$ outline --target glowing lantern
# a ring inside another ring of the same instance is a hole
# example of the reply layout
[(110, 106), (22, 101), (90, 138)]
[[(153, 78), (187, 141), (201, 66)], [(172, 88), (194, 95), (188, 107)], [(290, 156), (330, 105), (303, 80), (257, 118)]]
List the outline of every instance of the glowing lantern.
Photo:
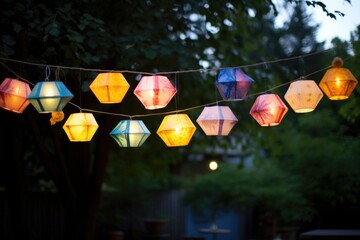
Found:
[(32, 90), (27, 98), (30, 102), (36, 109), (40, 113), (47, 113), (56, 111), (57, 112), (61, 111), (65, 106), (73, 97), (73, 95), (66, 87), (61, 81), (45, 81), (41, 82), (38, 82)]
[(327, 70), (325, 74), (320, 82), (319, 86), (328, 97), (331, 100), (343, 100), (348, 99), (352, 92), (354, 90), (358, 83), (357, 79), (353, 75), (347, 68), (342, 68), (343, 60), (340, 58), (334, 58), (333, 63), (332, 61), (333, 68)]
[(204, 131), (206, 135), (212, 135), (227, 136), (233, 127), (238, 121), (236, 117), (228, 106), (214, 106), (210, 107), (205, 107), (199, 116), (197, 122)]
[(264, 95), (259, 95), (256, 99), (250, 111), (250, 115), (262, 126), (275, 126), (279, 124), (287, 112), (289, 110), (277, 94), (262, 94)]
[(253, 83), (255, 81), (247, 75), (243, 73), (243, 71), (239, 68), (228, 68), (220, 71), (218, 77), (216, 81), (216, 85), (223, 99), (243, 99), (246, 97), (248, 90)]
[(160, 137), (165, 143), (168, 147), (183, 146), (188, 145), (192, 137), (196, 130), (195, 126), (190, 119), (187, 114), (174, 114), (165, 116), (160, 126), (157, 131), (157, 133)]
[(311, 80), (297, 80), (299, 81), (292, 82), (289, 87), (284, 97), (293, 110), (297, 113), (305, 113), (313, 111), (316, 107), (320, 101), (323, 96), (323, 94), (321, 90), (318, 86), (315, 81)]
[(110, 134), (115, 140), (119, 145), (121, 147), (140, 147), (150, 135), (151, 134), (143, 122), (144, 121), (138, 120), (123, 120), (118, 123), (118, 124), (111, 132)]
[(91, 141), (91, 140), (98, 128), (98, 125), (92, 113), (74, 113), (69, 116), (69, 117), (63, 126), (63, 128), (67, 135), (70, 141), (75, 142), (84, 142)]
[(134, 93), (144, 106), (147, 109), (152, 110), (166, 107), (170, 101), (177, 91), (175, 87), (172, 84), (167, 77), (163, 76), (146, 76), (141, 78), (140, 82), (139, 82), (134, 91)]
[(89, 86), (89, 87), (94, 94), (96, 96), (100, 103), (110, 104), (111, 103), (119, 103), (122, 101), (130, 86), (122, 74), (120, 73), (110, 72), (112, 73), (100, 73)]
[(1, 83), (0, 88), (0, 107), (1, 107), (7, 110), (17, 113), (22, 113), (25, 109), (30, 103), (27, 99), (28, 95), (30, 94), (31, 90), (28, 83), (15, 79), (9, 78), (5, 78), (5, 80)]

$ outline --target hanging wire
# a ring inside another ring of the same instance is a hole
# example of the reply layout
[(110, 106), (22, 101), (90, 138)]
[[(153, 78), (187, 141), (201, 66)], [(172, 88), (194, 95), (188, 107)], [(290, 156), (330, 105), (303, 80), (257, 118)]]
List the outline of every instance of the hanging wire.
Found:
[(49, 81), (50, 73), (51, 75), (51, 70), (49, 66), (46, 66), (45, 69), (45, 81)]
[(196, 72), (202, 72), (217, 71), (228, 68), (233, 68), (237, 67), (240, 68), (253, 67), (260, 66), (266, 64), (271, 64), (288, 61), (295, 60), (301, 57), (304, 58), (330, 51), (335, 49), (336, 47), (323, 50), (302, 55), (291, 57), (285, 58), (266, 61), (252, 64), (236, 66), (232, 66), (213, 68), (205, 68), (195, 69), (171, 71), (157, 72), (156, 73), (152, 72), (135, 71), (129, 70), (99, 69), (88, 68), (76, 67), (57, 65), (49, 65), (30, 62), (17, 60), (9, 58), (0, 57), (0, 60), (35, 66), (56, 68), (59, 67), (62, 69), (77, 70), (87, 71), (106, 72), (113, 72), (126, 73), (137, 74), (150, 75), (159, 74), (166, 75), (178, 73), (179, 74), (189, 73)]

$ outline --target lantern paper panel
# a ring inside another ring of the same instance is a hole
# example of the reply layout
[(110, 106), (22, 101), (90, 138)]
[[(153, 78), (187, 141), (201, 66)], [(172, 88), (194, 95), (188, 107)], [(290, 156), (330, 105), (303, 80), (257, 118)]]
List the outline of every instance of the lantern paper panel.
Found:
[(321, 90), (314, 80), (297, 80), (299, 81), (292, 82), (289, 87), (284, 97), (293, 110), (297, 113), (306, 113), (311, 112), (315, 109), (322, 98), (323, 94)]
[(356, 87), (358, 83), (357, 79), (353, 75), (348, 69), (339, 67), (333, 67), (335, 68), (328, 69), (319, 84), (320, 87), (330, 100), (343, 100), (348, 99), (351, 94)]
[(287, 113), (288, 109), (281, 99), (277, 94), (262, 94), (257, 97), (255, 101), (250, 110), (250, 115), (262, 126), (274, 126), (279, 125), (281, 121), (285, 115)]
[(27, 98), (30, 102), (36, 109), (40, 113), (47, 113), (57, 111), (61, 111), (65, 106), (73, 97), (73, 95), (66, 87), (61, 81), (45, 81), (43, 82), (39, 82), (36, 84)]
[(22, 113), (30, 103), (27, 98), (30, 94), (31, 90), (28, 83), (15, 79), (9, 78), (5, 78), (3, 82), (1, 83), (0, 88), (0, 107), (7, 110), (17, 113)]
[(99, 73), (92, 83), (89, 86), (89, 87), (101, 104), (102, 103), (107, 104), (116, 103), (120, 103), (123, 99), (127, 92), (130, 87), (129, 84), (121, 73), (109, 72), (111, 73)]
[(220, 94), (224, 100), (233, 99), (243, 99), (245, 98), (250, 87), (253, 84), (254, 80), (244, 73), (243, 72), (240, 68), (227, 68), (220, 71), (218, 77), (216, 81), (216, 85), (218, 89)]
[(63, 126), (63, 128), (68, 137), (70, 141), (75, 142), (84, 142), (91, 141), (98, 128), (98, 125), (92, 113), (74, 113), (69, 116), (69, 117)]
[(212, 106), (210, 107), (205, 107), (199, 116), (196, 121), (204, 131), (206, 135), (210, 136), (212, 135), (223, 136), (227, 136), (238, 121), (236, 117), (228, 106)]
[(144, 121), (138, 120), (121, 120), (117, 125), (111, 132), (110, 134), (118, 144), (121, 147), (139, 147), (143, 145), (143, 144), (150, 135), (151, 134), (143, 122)]
[(168, 78), (164, 76), (143, 76), (134, 91), (134, 93), (138, 99), (139, 99), (146, 109), (151, 110), (158, 109), (166, 107), (177, 91)]
[(196, 128), (187, 114), (172, 114), (164, 117), (162, 122), (157, 131), (157, 133), (164, 142), (169, 147), (184, 146), (188, 145), (192, 137), (196, 130)]

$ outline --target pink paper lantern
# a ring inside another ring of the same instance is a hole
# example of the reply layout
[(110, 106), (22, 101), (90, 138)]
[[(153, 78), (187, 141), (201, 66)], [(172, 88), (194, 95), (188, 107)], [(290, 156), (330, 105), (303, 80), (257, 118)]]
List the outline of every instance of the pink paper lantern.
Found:
[(9, 78), (5, 78), (5, 79), (0, 86), (0, 107), (1, 107), (7, 110), (17, 113), (22, 113), (25, 109), (30, 103), (27, 98), (31, 91), (31, 90), (28, 83), (15, 79)]
[(274, 126), (279, 125), (281, 121), (287, 112), (288, 108), (277, 94), (262, 94), (264, 95), (259, 95), (256, 99), (250, 111), (250, 115), (262, 126)]
[(167, 77), (163, 76), (158, 76), (147, 76), (143, 77), (135, 88), (134, 93), (144, 106), (147, 109), (152, 110), (166, 107), (170, 101), (177, 91), (175, 87), (172, 84)]
[(207, 136), (208, 135), (227, 136), (231, 130), (238, 121), (236, 117), (228, 106), (214, 106), (210, 107), (205, 107), (199, 116), (196, 120)]

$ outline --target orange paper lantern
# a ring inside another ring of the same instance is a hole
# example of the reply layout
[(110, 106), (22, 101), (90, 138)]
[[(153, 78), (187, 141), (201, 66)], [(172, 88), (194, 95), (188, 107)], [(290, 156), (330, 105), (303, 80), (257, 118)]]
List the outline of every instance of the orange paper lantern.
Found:
[(207, 135), (227, 136), (231, 130), (238, 121), (236, 117), (228, 106), (214, 106), (210, 107), (205, 107), (201, 113), (196, 121)]
[(121, 73), (109, 72), (111, 73), (99, 73), (92, 83), (88, 86), (94, 94), (96, 96), (100, 103), (109, 104), (116, 103), (120, 103), (123, 99), (127, 92), (130, 87), (129, 84)]
[(333, 68), (327, 70), (321, 81), (319, 85), (322, 90), (327, 96), (331, 100), (343, 100), (348, 99), (351, 94), (357, 85), (358, 83), (357, 79), (353, 75), (347, 68), (342, 68), (343, 62), (341, 58), (335, 58), (332, 63), (333, 64)]
[(160, 126), (157, 131), (157, 133), (164, 142), (169, 147), (184, 146), (188, 145), (192, 137), (196, 130), (195, 126), (190, 119), (187, 114), (173, 114), (165, 116)]
[(281, 99), (277, 94), (262, 94), (264, 95), (259, 95), (256, 99), (250, 111), (250, 115), (262, 126), (275, 126), (279, 124), (285, 115), (287, 113), (288, 109)]
[(289, 87), (284, 97), (293, 110), (297, 113), (305, 113), (313, 111), (316, 107), (320, 101), (323, 96), (323, 94), (321, 90), (314, 80), (297, 80), (299, 81), (292, 82)]
[(144, 106), (146, 110), (147, 109), (152, 110), (166, 107), (170, 101), (177, 91), (175, 87), (172, 84), (167, 77), (163, 76), (159, 76), (155, 75), (156, 76), (148, 76), (142, 77), (140, 81), (136, 87), (134, 93)]
[(15, 79), (9, 78), (5, 78), (5, 80), (1, 83), (0, 88), (0, 107), (1, 107), (7, 110), (17, 113), (22, 113), (25, 109), (30, 103), (27, 99), (28, 95), (30, 94), (31, 90), (28, 83)]

